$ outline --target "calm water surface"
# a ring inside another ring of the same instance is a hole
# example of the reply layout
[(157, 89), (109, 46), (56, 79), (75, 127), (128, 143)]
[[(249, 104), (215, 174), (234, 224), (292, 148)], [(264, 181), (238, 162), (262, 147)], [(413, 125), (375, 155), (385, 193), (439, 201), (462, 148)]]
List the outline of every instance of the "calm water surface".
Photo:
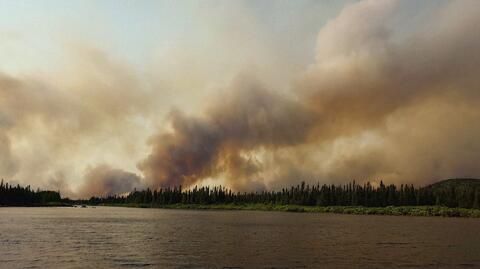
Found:
[(242, 211), (200, 211), (99, 207), (95, 208), (0, 208), (0, 268), (118, 268), (139, 267), (162, 268), (399, 268), (480, 268), (480, 219), (374, 216)]

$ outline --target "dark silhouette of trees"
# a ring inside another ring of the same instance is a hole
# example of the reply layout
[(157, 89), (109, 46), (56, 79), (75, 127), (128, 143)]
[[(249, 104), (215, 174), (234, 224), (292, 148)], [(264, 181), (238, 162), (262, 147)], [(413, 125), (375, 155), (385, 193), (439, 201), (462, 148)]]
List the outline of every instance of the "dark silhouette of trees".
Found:
[(476, 209), (480, 209), (480, 189), (476, 189), (475, 191), (473, 204), (472, 207)]
[(23, 187), (19, 185), (14, 186), (4, 182), (2, 178), (0, 185), (0, 206), (34, 206), (45, 205), (49, 203), (57, 202), (61, 201), (60, 193), (55, 191), (47, 191), (37, 190), (35, 191), (31, 190), (30, 186)]
[(92, 197), (87, 203), (94, 204), (136, 204), (152, 206), (159, 206), (173, 204), (240, 204), (259, 203), (277, 205), (335, 206), (357, 206), (374, 207), (397, 206), (438, 205), (450, 207), (480, 208), (480, 186), (476, 187), (464, 185), (455, 186), (451, 185), (442, 188), (429, 186), (417, 188), (412, 185), (385, 185), (382, 180), (376, 188), (369, 182), (360, 185), (354, 181), (344, 185), (315, 185), (311, 186), (303, 182), (299, 185), (277, 191), (235, 192), (222, 186), (216, 187), (196, 187), (182, 191), (182, 187), (162, 188), (155, 190), (148, 189), (144, 190), (135, 190), (126, 196)]
[[(177, 204), (198, 204), (202, 205), (221, 204), (257, 204), (288, 205), (323, 206), (355, 206), (374, 207), (435, 205), (451, 207), (472, 208), (480, 208), (480, 180), (461, 180), (455, 179), (440, 182), (429, 186), (416, 188), (412, 185), (387, 185), (381, 180), (377, 187), (368, 182), (359, 185), (356, 181), (342, 185), (310, 185), (303, 182), (298, 185), (274, 191), (236, 192), (222, 186), (214, 187), (195, 187), (184, 190), (181, 186), (169, 188), (139, 190), (135, 189), (126, 196), (117, 195), (105, 197), (93, 197), (85, 201), (75, 201), (78, 202), (92, 204), (134, 204), (148, 206), (159, 206)], [(72, 203), (67, 199), (62, 199), (59, 192), (53, 191), (32, 190), (30, 186), (10, 185), (2, 180), (0, 184), (0, 206), (37, 206), (63, 202)]]

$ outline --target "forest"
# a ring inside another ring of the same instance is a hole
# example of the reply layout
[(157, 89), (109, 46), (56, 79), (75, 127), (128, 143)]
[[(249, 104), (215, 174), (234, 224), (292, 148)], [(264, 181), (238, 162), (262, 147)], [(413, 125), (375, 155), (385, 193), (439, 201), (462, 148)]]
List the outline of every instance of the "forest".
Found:
[(62, 200), (60, 194), (61, 193), (57, 191), (33, 190), (29, 186), (23, 187), (19, 185), (9, 185), (8, 183), (4, 183), (3, 178), (0, 183), (0, 206), (35, 206), (58, 205)]
[(195, 187), (191, 189), (183, 190), (181, 186), (170, 188), (161, 188), (157, 190), (135, 190), (124, 196), (93, 197), (84, 202), (95, 205), (102, 204), (131, 204), (157, 206), (177, 204), (195, 204), (204, 205), (227, 204), (261, 204), (284, 205), (321, 206), (352, 206), (375, 207), (400, 206), (429, 206), (434, 205), (438, 206), (480, 209), (480, 180), (462, 179), (448, 180), (424, 187), (417, 188), (412, 185), (403, 185), (397, 186), (393, 184), (385, 185), (382, 180), (378, 186), (374, 186), (370, 183), (358, 184), (354, 181), (343, 185), (309, 185), (304, 183), (277, 191), (243, 192), (235, 192), (224, 187)]
[(350, 183), (341, 185), (310, 185), (303, 182), (298, 185), (276, 191), (236, 192), (222, 186), (214, 187), (195, 187), (188, 189), (182, 189), (182, 186), (167, 188), (135, 190), (126, 195), (114, 195), (103, 197), (92, 197), (87, 200), (71, 200), (67, 198), (62, 198), (59, 191), (38, 190), (32, 190), (30, 186), (10, 185), (2, 180), (0, 184), (0, 206), (30, 206), (80, 204), (101, 205), (141, 205), (151, 207), (162, 207), (168, 205), (222, 205), (226, 204), (235, 205), (256, 204), (314, 206), (325, 207), (334, 206), (375, 207), (404, 206), (438, 206), (454, 208), (480, 209), (480, 179), (451, 179), (422, 187), (416, 187), (412, 185), (403, 185), (398, 186), (393, 184), (385, 185), (382, 180), (376, 187), (368, 182), (360, 185), (354, 181)]

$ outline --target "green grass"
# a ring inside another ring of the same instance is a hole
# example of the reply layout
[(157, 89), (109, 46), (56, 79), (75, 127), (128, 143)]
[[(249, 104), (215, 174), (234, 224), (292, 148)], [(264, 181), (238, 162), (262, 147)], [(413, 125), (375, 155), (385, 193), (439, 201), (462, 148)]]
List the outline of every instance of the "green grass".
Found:
[(453, 217), (471, 217), (480, 218), (480, 209), (453, 208), (434, 206), (403, 206), (373, 207), (351, 206), (311, 206), (289, 205), (255, 204), (213, 204), (209, 205), (195, 204), (179, 204), (163, 205), (141, 204), (109, 204), (109, 206), (137, 207), (146, 208), (182, 209), (201, 210), (245, 210), (268, 211), (295, 212), (318, 213), (331, 213), (342, 214), (365, 215), (383, 215), (406, 216), (430, 216)]

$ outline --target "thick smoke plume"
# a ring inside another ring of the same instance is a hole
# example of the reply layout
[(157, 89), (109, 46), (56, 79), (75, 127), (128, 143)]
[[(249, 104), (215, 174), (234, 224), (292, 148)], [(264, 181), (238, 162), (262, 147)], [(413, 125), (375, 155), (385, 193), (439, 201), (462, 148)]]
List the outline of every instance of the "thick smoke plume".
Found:
[[(133, 72), (119, 63), (113, 61), (102, 52), (84, 47), (75, 47), (76, 56), (70, 57), (70, 67), (56, 71), (57, 76), (50, 79), (33, 75), (10, 75), (0, 72), (0, 177), (8, 180), (43, 188), (59, 190), (70, 197), (75, 196), (71, 178), (81, 179), (84, 169), (77, 164), (93, 166), (107, 159), (108, 155), (128, 155), (134, 153), (137, 146), (139, 128), (135, 118), (148, 115), (150, 104), (149, 97), (139, 85), (138, 79)], [(115, 160), (114, 156), (108, 159)], [(87, 193), (82, 190), (82, 195)], [(100, 158), (99, 162), (94, 158)], [(130, 145), (134, 141), (134, 146)]]
[(245, 84), (240, 78), (233, 90), (208, 111), (204, 117), (188, 117), (177, 111), (173, 111), (170, 116), (173, 132), (161, 134), (151, 140), (153, 149), (152, 153), (146, 160), (139, 164), (139, 168), (143, 171), (147, 179), (151, 179), (153, 185), (167, 186), (183, 184), (190, 185), (203, 178), (226, 173), (227, 178), (235, 178), (234, 184), (250, 183), (242, 180), (254, 180), (256, 175), (261, 169), (261, 164), (256, 162), (254, 158), (246, 158), (243, 154), (261, 148), (268, 150), (273, 150), (279, 147), (292, 146), (306, 141), (314, 120), (311, 111), (294, 101), (264, 89), (259, 85), (252, 83)]
[[(187, 187), (199, 184), (222, 184), (237, 190), (276, 189), (302, 181), (328, 183), (382, 179), (389, 182), (423, 184), (447, 177), (480, 177), (480, 124), (480, 34), (480, 1), (443, 2), (418, 21), (403, 16), (401, 6), (411, 3), (388, 1), (362, 1), (349, 5), (319, 29), (314, 60), (290, 85), (283, 85), (287, 74), (296, 68), (281, 66), (293, 60), (289, 54), (276, 62), (272, 42), (267, 42), (257, 33), (214, 40), (215, 48), (237, 46), (243, 37), (259, 38), (248, 51), (249, 58), (258, 60), (248, 72), (244, 72), (219, 93), (215, 90), (233, 75), (223, 69), (233, 70), (246, 61), (242, 56), (231, 60), (195, 50), (202, 60), (175, 59), (189, 54), (180, 50), (172, 54), (158, 76), (140, 75), (124, 63), (114, 60), (103, 51), (73, 46), (66, 63), (47, 75), (40, 72), (30, 75), (0, 72), (0, 177), (8, 180), (61, 191), (68, 196), (85, 198), (127, 192), (133, 188), (181, 185)], [(215, 98), (198, 100), (204, 93), (199, 88), (211, 84)], [(170, 112), (165, 126), (157, 117), (163, 117), (171, 104), (181, 107)], [(245, 34), (255, 30), (257, 23), (248, 24)], [(200, 104), (205, 109), (195, 114)]]
[(118, 169), (114, 169), (106, 165), (100, 165), (89, 170), (85, 175), (85, 179), (78, 193), (82, 197), (87, 197), (94, 196), (99, 197), (127, 193), (131, 191), (135, 188), (141, 188), (143, 186), (138, 175)]
[(338, 17), (332, 20), (319, 32), (315, 63), (294, 83), (293, 96), (283, 96), (266, 89), (253, 79), (242, 77), (236, 80), (227, 94), (217, 99), (202, 115), (190, 116), (176, 110), (170, 114), (171, 129), (151, 138), (152, 153), (138, 166), (152, 186), (196, 184), (206, 179), (221, 178), (234, 188), (271, 187), (300, 180), (321, 181), (382, 178), (393, 181), (424, 183), (443, 177), (460, 176), (480, 176), (480, 169), (476, 163), (480, 156), (479, 128), (476, 122), (480, 117), (479, 103), (480, 37), (476, 30), (480, 23), (480, 3), (473, 1), (462, 1), (449, 4), (421, 28), (405, 37), (397, 38), (388, 23), (396, 8), (395, 1), (365, 1), (346, 7)]

